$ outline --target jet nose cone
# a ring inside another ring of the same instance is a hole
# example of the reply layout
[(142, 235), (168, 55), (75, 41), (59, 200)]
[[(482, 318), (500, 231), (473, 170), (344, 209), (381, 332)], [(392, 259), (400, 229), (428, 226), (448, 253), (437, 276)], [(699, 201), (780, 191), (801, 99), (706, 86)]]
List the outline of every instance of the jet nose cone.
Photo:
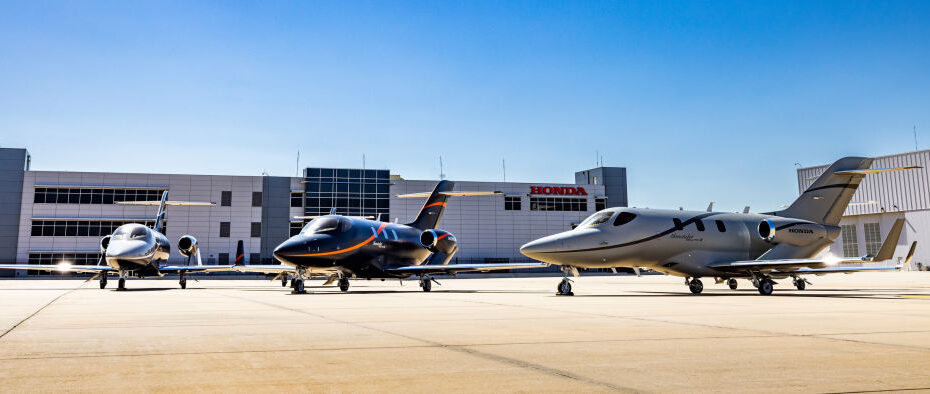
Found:
[(279, 261), (286, 264), (291, 262), (291, 259), (296, 255), (302, 253), (306, 253), (307, 249), (303, 242), (296, 236), (285, 241), (276, 247), (273, 252), (273, 256)]
[(144, 257), (147, 253), (149, 249), (149, 244), (143, 241), (135, 241), (128, 240), (124, 241), (110, 242), (106, 249), (105, 256), (109, 258), (137, 258)]
[(565, 245), (564, 238), (560, 236), (549, 236), (529, 242), (520, 248), (520, 252), (524, 255), (531, 258), (549, 263), (558, 264), (555, 254), (565, 249)]

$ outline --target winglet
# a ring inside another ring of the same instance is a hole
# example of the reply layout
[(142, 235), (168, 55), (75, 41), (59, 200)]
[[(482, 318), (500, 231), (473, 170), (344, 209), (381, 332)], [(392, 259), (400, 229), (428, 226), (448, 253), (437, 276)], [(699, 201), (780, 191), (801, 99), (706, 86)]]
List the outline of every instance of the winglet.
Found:
[(917, 241), (913, 241), (915, 242), (912, 242), (911, 246), (908, 252), (904, 261), (904, 264), (908, 264), (911, 259), (915, 253), (917, 244)]
[(905, 223), (905, 218), (899, 218), (894, 223), (886, 238), (877, 254), (871, 258), (871, 261), (883, 261), (892, 259), (896, 247)]
[(710, 202), (708, 206), (707, 207), (706, 212), (712, 212), (713, 208), (714, 202)]
[(745, 214), (748, 214), (750, 211), (750, 206), (745, 206), (743, 212), (741, 213)]

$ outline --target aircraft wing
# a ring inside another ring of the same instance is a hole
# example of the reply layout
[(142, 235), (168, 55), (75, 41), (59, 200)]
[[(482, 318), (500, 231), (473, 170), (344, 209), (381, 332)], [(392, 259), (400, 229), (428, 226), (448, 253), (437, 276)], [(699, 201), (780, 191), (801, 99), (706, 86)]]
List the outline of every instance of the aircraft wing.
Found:
[(788, 271), (775, 271), (779, 273), (814, 274), (841, 273), (851, 273), (867, 271), (894, 271), (899, 270), (904, 266), (899, 264), (895, 266), (877, 267), (842, 267), (810, 268), (804, 268)]
[(15, 264), (14, 264), (5, 264), (0, 265), (0, 269), (29, 270), (64, 272), (91, 273), (114, 272), (117, 270), (109, 266), (91, 265), (72, 265), (68, 264), (48, 265)]
[(163, 266), (159, 267), (159, 271), (166, 273), (193, 273), (202, 272), (206, 273), (213, 272), (234, 272), (234, 266), (230, 265), (185, 265), (183, 266)]
[(385, 270), (386, 272), (393, 273), (427, 274), (436, 273), (454, 273), (468, 271), (475, 271), (484, 272), (498, 270), (519, 269), (542, 268), (547, 267), (549, 264), (541, 263), (528, 263), (524, 264), (502, 263), (490, 264), (458, 264), (436, 265), (427, 264), (395, 268)]
[(273, 265), (242, 265), (236, 266), (232, 269), (237, 272), (253, 273), (272, 274), (279, 274), (285, 272), (296, 272), (295, 268), (290, 266), (279, 264), (275, 264)]

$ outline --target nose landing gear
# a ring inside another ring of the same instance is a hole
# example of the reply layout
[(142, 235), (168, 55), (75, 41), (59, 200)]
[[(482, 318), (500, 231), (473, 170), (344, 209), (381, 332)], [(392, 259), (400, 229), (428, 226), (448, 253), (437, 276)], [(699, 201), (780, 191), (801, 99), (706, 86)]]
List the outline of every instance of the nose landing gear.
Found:
[(342, 292), (346, 292), (349, 290), (350, 284), (349, 279), (342, 276), (339, 280), (339, 288)]
[(179, 284), (181, 288), (182, 289), (186, 289), (186, 286), (187, 280), (184, 274), (182, 274), (180, 275)]
[(571, 281), (568, 277), (568, 274), (571, 273), (575, 276), (578, 276), (578, 272), (576, 268), (572, 267), (564, 266), (562, 267), (563, 275), (563, 280), (558, 284), (556, 296), (573, 296), (574, 294), (572, 291)]
[(296, 278), (291, 279), (292, 294), (306, 294), (304, 282), (304, 278), (306, 274), (305, 270), (301, 269), (297, 269)]

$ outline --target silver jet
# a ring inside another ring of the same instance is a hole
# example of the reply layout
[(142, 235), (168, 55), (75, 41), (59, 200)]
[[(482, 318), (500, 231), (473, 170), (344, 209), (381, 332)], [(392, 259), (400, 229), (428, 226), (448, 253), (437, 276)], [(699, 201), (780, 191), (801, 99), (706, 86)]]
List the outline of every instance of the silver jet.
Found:
[[(918, 168), (914, 167), (870, 169), (873, 158), (848, 157), (836, 161), (789, 207), (781, 211), (759, 214), (688, 211), (623, 208), (610, 208), (593, 214), (572, 230), (545, 237), (528, 243), (521, 247), (521, 253), (531, 258), (563, 267), (565, 276), (558, 286), (558, 295), (572, 295), (568, 273), (578, 276), (578, 268), (631, 268), (638, 273), (641, 267), (684, 278), (692, 293), (699, 294), (703, 289), (702, 277), (714, 277), (718, 283), (725, 281), (732, 290), (737, 288), (736, 278), (749, 278), (761, 294), (768, 295), (773, 291), (774, 279), (792, 278), (795, 287), (802, 291), (809, 282), (802, 275), (897, 269), (901, 267), (873, 267), (849, 266), (845, 264), (883, 261), (892, 259), (905, 219), (897, 219), (877, 254), (858, 258), (816, 257), (840, 235), (840, 219), (862, 179), (868, 174)], [(904, 264), (912, 258), (917, 242), (911, 245)]]
[[(188, 258), (188, 265), (194, 257), (197, 265), (175, 266), (162, 265), (168, 260), (170, 253), (170, 244), (164, 233), (164, 220), (166, 205), (216, 205), (211, 203), (167, 201), (168, 191), (164, 191), (161, 201), (117, 202), (122, 205), (159, 205), (153, 229), (139, 223), (130, 223), (118, 227), (113, 234), (102, 237), (100, 241), (101, 261), (98, 265), (72, 265), (66, 262), (54, 265), (14, 264), (0, 265), (0, 269), (22, 269), (46, 271), (67, 272), (96, 273), (89, 281), (99, 277), (101, 290), (106, 287), (108, 274), (117, 274), (119, 278), (117, 290), (125, 290), (125, 279), (134, 276), (141, 278), (154, 276), (159, 277), (172, 273), (180, 275), (179, 285), (182, 289), (186, 288), (186, 274), (196, 272), (231, 271), (234, 266), (228, 265), (206, 266), (202, 264), (197, 239), (190, 235), (183, 235), (178, 242), (179, 253)], [(105, 259), (106, 265), (101, 264)]]

